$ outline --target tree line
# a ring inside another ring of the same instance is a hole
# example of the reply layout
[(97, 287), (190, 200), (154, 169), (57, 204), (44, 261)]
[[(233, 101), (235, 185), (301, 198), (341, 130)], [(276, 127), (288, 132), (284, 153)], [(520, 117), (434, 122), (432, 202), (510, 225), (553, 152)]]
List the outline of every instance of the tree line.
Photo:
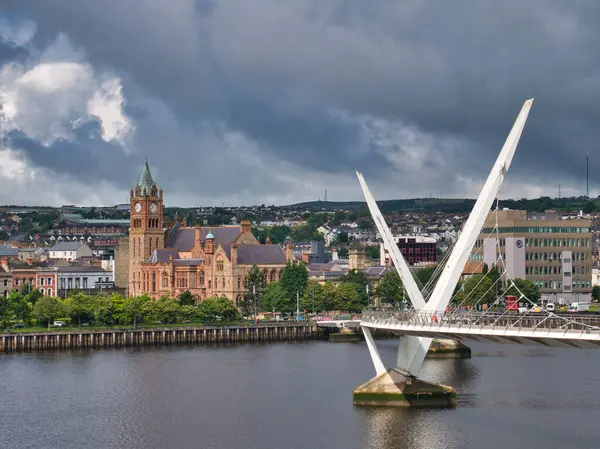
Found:
[(145, 295), (140, 296), (124, 297), (119, 294), (105, 295), (88, 295), (81, 292), (73, 293), (65, 299), (43, 295), (36, 289), (29, 293), (15, 290), (7, 296), (0, 297), (0, 325), (6, 329), (16, 322), (21, 322), (29, 327), (36, 325), (49, 327), (57, 320), (70, 319), (74, 325), (105, 325), (110, 326), (119, 325), (135, 327), (139, 324), (171, 324), (189, 322), (198, 322), (204, 324), (212, 324), (218, 322), (232, 322), (239, 321), (241, 317), (235, 305), (225, 297), (207, 298), (197, 304), (188, 290), (175, 299), (163, 297), (155, 301)]

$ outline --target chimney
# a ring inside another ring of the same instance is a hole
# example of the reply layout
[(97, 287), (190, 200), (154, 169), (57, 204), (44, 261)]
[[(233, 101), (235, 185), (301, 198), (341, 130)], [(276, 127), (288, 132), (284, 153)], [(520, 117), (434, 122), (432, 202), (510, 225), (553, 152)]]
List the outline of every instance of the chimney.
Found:
[(236, 243), (232, 243), (231, 248), (231, 252), (230, 250), (231, 256), (231, 261), (232, 265), (237, 265), (238, 247)]
[(27, 259), (27, 264), (30, 265), (32, 265), (33, 260), (30, 258)]
[(194, 247), (199, 248), (201, 247), (201, 229), (199, 225), (196, 225), (194, 230), (195, 234)]
[(241, 228), (243, 233), (247, 233), (251, 232), (251, 222), (248, 220), (243, 220), (240, 222)]
[(294, 261), (293, 246), (292, 242), (290, 241), (288, 241), (286, 245), (286, 262), (290, 262), (290, 263)]

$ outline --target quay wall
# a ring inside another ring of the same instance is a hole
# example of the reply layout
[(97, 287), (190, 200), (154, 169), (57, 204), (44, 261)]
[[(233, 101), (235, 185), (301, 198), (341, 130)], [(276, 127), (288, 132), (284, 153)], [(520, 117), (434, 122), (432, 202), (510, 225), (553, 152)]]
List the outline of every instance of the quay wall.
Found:
[(293, 341), (321, 340), (326, 339), (325, 334), (315, 326), (304, 324), (295, 324), (291, 325), (252, 325), (248, 326), (159, 328), (147, 329), (132, 329), (73, 331), (62, 331), (38, 333), (16, 333), (0, 334), (0, 353), (87, 348), (109, 348), (207, 343), (276, 342)]

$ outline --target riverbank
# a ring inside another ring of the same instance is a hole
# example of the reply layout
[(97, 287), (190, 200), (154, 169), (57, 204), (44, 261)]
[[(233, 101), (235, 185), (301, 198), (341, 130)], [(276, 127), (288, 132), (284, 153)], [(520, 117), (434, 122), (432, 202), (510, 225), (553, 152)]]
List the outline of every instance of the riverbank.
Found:
[(245, 325), (214, 327), (180, 327), (136, 329), (90, 330), (67, 330), (35, 333), (27, 332), (0, 334), (0, 352), (17, 352), (64, 349), (125, 347), (209, 343), (267, 342), (319, 340), (326, 339), (326, 334), (315, 325), (295, 322), (291, 324), (273, 324)]

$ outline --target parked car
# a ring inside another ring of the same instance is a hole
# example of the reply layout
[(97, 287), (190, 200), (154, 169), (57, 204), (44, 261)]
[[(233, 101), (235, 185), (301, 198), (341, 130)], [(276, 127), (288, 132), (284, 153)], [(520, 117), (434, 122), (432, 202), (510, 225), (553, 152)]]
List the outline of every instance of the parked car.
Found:
[(548, 303), (547, 303), (545, 307), (546, 311), (550, 312), (554, 312), (555, 310), (555, 304), (550, 302)]
[(54, 321), (53, 326), (56, 327), (62, 327), (66, 325), (66, 323), (62, 321)]
[(13, 327), (16, 329), (20, 329), (25, 328), (25, 325), (22, 323), (16, 323)]

